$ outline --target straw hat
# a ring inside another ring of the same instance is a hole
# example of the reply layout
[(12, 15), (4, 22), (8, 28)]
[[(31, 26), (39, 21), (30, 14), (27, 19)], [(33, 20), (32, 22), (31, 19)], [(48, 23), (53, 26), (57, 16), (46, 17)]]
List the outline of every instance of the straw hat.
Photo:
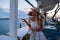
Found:
[(32, 11), (35, 11), (40, 13), (40, 12), (39, 8), (35, 7), (36, 8), (31, 8)]
[(39, 15), (43, 18), (45, 18), (41, 15), (40, 10), (40, 9), (36, 7), (35, 8), (31, 8), (32, 11), (34, 11), (38, 12), (38, 16)]

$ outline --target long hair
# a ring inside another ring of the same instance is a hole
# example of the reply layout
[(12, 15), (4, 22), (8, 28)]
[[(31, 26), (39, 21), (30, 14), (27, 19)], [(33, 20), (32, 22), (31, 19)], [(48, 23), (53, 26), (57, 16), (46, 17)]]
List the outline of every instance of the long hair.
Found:
[(36, 11), (35, 10), (36, 10), (37, 9), (32, 9), (31, 13), (30, 11), (28, 15), (31, 16), (33, 15), (32, 11), (33, 12), (35, 11), (35, 13), (34, 15), (36, 16), (34, 16), (36, 19), (36, 21), (39, 27), (40, 26), (42, 25), (42, 17), (39, 15), (40, 13)]
[(35, 15), (36, 19), (36, 20), (38, 24), (39, 27), (40, 25), (40, 17), (37, 11), (36, 13), (36, 17)]
[(35, 15), (37, 23), (40, 28), (40, 25), (42, 29), (43, 26), (43, 20), (41, 19), (43, 19), (40, 14), (39, 12), (35, 11), (36, 12)]

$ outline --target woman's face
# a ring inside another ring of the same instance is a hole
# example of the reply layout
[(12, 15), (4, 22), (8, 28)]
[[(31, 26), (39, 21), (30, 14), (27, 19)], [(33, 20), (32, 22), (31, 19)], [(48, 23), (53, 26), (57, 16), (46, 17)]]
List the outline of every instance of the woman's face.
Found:
[(36, 16), (36, 12), (34, 11), (32, 11), (32, 16)]
[(32, 15), (30, 16), (30, 20), (35, 21), (36, 17), (36, 12), (34, 11), (32, 11)]
[(30, 16), (30, 18), (28, 18), (32, 21), (35, 21), (35, 17), (34, 16)]

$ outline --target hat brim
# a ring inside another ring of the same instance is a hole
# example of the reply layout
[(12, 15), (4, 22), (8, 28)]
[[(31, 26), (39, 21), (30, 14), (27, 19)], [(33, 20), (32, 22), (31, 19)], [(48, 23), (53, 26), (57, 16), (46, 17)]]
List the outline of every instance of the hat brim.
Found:
[(35, 11), (40, 13), (40, 10), (37, 8), (31, 8), (32, 11)]

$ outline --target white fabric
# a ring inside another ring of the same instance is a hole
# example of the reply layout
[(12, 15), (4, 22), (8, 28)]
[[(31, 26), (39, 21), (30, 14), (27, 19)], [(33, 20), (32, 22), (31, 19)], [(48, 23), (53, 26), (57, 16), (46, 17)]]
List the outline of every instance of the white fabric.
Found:
[(37, 23), (36, 22), (32, 22), (32, 20), (30, 23), (32, 27), (33, 28), (38, 29), (39, 28)]
[(19, 28), (17, 31), (17, 36), (19, 37), (23, 37), (28, 33), (29, 29), (29, 27), (25, 26), (26, 27)]
[(42, 28), (46, 29), (56, 29), (56, 27), (54, 26), (49, 25)]
[(30, 40), (47, 40), (42, 31), (40, 32), (32, 31), (31, 35), (30, 36)]
[[(26, 27), (19, 28), (17, 31), (17, 36), (22, 38), (23, 37), (29, 32), (29, 35), (31, 31), (30, 31), (28, 26), (24, 26)], [(10, 35), (9, 31), (7, 34)]]
[[(47, 40), (44, 35), (42, 31), (38, 32), (34, 31), (31, 31), (30, 38), (30, 40)], [(39, 28), (36, 22), (31, 22), (30, 21), (32, 28), (36, 28), (34, 29)]]

